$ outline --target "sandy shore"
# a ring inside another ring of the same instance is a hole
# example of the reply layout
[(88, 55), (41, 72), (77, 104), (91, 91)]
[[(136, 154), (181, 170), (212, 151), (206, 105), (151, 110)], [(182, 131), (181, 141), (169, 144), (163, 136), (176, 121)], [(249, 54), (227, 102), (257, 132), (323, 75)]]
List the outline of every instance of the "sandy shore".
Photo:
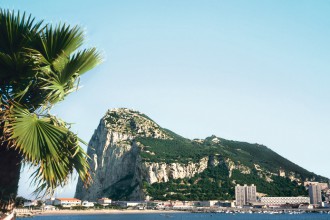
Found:
[(169, 210), (171, 211), (157, 210), (58, 210), (54, 211), (46, 211), (38, 213), (35, 214), (44, 215), (87, 215), (106, 214), (153, 214), (172, 213), (181, 213), (184, 211), (177, 211)]

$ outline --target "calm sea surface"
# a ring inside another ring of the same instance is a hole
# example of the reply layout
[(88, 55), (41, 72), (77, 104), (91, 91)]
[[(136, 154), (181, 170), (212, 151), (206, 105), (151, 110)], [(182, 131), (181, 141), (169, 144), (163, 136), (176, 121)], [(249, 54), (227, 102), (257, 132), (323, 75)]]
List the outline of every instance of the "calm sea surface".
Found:
[(23, 220), (78, 220), (170, 220), (205, 220), (217, 220), (215, 219), (224, 220), (286, 220), (330, 220), (330, 214), (272, 214), (274, 215), (268, 214), (215, 214), (197, 213), (199, 214), (191, 213), (177, 213), (173, 214), (109, 214), (87, 215), (76, 215), (44, 216), (37, 216), (30, 218), (17, 218)]

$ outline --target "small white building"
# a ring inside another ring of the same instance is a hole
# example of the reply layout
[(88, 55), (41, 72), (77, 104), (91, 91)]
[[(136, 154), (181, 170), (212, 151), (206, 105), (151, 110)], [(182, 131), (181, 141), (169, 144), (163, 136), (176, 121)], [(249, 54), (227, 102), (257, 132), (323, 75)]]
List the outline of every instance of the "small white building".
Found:
[(74, 198), (56, 198), (54, 201), (54, 205), (62, 205), (64, 207), (70, 207), (74, 206), (81, 205), (81, 200)]
[(23, 203), (25, 204), (22, 206), (26, 207), (37, 206), (38, 205), (38, 201), (36, 200), (29, 200)]
[(330, 208), (330, 204), (325, 202), (321, 202), (321, 204), (320, 204), (322, 208)]
[(89, 208), (94, 207), (94, 203), (93, 202), (83, 201), (82, 204), (83, 207)]
[(123, 207), (132, 207), (141, 206), (145, 206), (148, 204), (144, 201), (116, 201), (115, 204), (120, 206)]
[(204, 207), (211, 207), (218, 206), (218, 202), (220, 201), (217, 200), (209, 200), (205, 201), (200, 201), (196, 203), (197, 206)]
[(231, 201), (225, 200), (227, 201), (219, 201), (218, 203), (219, 207), (235, 207), (235, 201)]
[(153, 205), (157, 206), (155, 207), (159, 209), (167, 208), (172, 206), (171, 201), (152, 201)]
[(98, 199), (98, 204), (105, 206), (110, 205), (112, 202), (112, 200), (108, 198), (100, 198), (102, 199)]
[(301, 209), (313, 209), (313, 205), (309, 204), (300, 204), (298, 208)]
[(170, 207), (171, 205), (172, 209), (192, 209), (193, 207), (193, 202), (189, 201), (181, 201), (175, 200), (177, 201), (169, 201), (170, 203)]
[(279, 176), (281, 177), (285, 177), (286, 176), (285, 171), (286, 170), (280, 169), (279, 170)]
[(44, 211), (52, 211), (56, 210), (56, 207), (51, 205), (45, 205), (43, 208)]

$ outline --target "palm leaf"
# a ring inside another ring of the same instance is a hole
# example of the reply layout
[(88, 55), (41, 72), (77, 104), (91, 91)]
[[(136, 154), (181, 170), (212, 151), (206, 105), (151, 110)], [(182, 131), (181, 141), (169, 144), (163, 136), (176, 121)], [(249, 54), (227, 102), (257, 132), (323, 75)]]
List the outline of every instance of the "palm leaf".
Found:
[(90, 49), (86, 49), (75, 54), (66, 63), (60, 74), (60, 78), (62, 83), (64, 83), (71, 77), (75, 74), (77, 74), (81, 75), (86, 72), (90, 70), (102, 62), (102, 60), (101, 56), (96, 50), (96, 48), (92, 48)]
[(12, 145), (19, 149), (25, 160), (25, 161), (30, 163), (37, 168), (36, 169), (32, 176), (36, 185), (39, 186), (35, 192), (39, 193), (42, 191), (50, 192), (57, 187), (66, 184), (69, 177), (73, 172), (74, 168), (77, 171), (81, 179), (86, 183), (90, 181), (88, 172), (89, 166), (86, 160), (86, 154), (80, 146), (77, 136), (70, 131), (69, 130), (64, 122), (51, 115), (40, 117), (30, 112), (22, 107), (15, 104), (10, 109), (7, 115), (7, 120), (4, 131)]
[(64, 99), (67, 95), (74, 91), (78, 88), (78, 84), (79, 76), (89, 70), (93, 68), (101, 62), (101, 57), (95, 48), (84, 50), (75, 54), (69, 59), (65, 61), (65, 58), (57, 59), (56, 63), (58, 64), (57, 69), (62, 71), (56, 72), (51, 71), (52, 67), (45, 69), (47, 70), (43, 72), (45, 76), (40, 78), (44, 82), (42, 86), (40, 86), (45, 92), (45, 101), (53, 104)]
[(56, 61), (56, 59), (60, 58), (64, 55), (68, 56), (82, 45), (84, 37), (83, 36), (83, 31), (77, 26), (72, 28), (68, 25), (64, 24), (65, 25), (59, 25), (55, 27), (51, 26), (47, 26), (38, 39), (36, 44), (35, 51), (38, 51), (42, 57), (42, 61), (47, 64), (51, 64)]
[(0, 9), (0, 51), (10, 54), (16, 53), (21, 51), (28, 43), (31, 39), (35, 38), (36, 34), (40, 31), (40, 28), (43, 22), (44, 21), (35, 22), (35, 18), (30, 15), (26, 15), (24, 12), (22, 16), (19, 12), (15, 13), (8, 10), (4, 10)]

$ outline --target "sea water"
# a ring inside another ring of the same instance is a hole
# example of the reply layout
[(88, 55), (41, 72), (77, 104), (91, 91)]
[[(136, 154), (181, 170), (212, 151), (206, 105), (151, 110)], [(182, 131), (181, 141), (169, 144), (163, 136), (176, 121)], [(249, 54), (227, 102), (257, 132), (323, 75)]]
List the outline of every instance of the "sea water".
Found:
[(311, 213), (307, 214), (306, 213), (302, 214), (234, 214), (212, 213), (170, 213), (166, 214), (106, 214), (84, 215), (72, 215), (36, 216), (29, 218), (16, 218), (22, 220), (26, 220), (30, 219), (37, 220), (330, 220), (330, 214)]

